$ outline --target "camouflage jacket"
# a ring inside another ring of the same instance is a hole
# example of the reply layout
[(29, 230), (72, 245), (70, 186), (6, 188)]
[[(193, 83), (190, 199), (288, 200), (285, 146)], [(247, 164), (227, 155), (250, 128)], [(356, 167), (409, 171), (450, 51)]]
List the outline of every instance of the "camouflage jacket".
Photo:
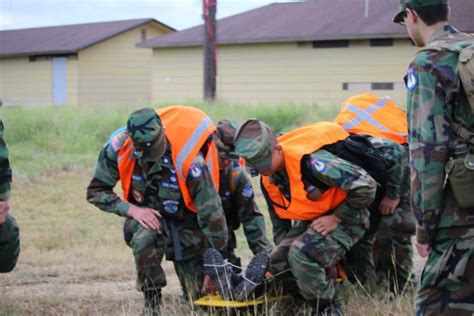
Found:
[(15, 220), (12, 216), (8, 215), (6, 220), (0, 227), (0, 273), (10, 272), (15, 266), (19, 255), (20, 249), (19, 229), (17, 224)]
[[(454, 145), (459, 138), (454, 133), (450, 122), (455, 121), (472, 131), (474, 130), (474, 115), (471, 111), (468, 101), (461, 91), (460, 82), (457, 71), (458, 55), (447, 50), (439, 51), (425, 51), (418, 52), (416, 57), (409, 67), (405, 80), (408, 92), (407, 99), (408, 114), (412, 201), (413, 209), (419, 224), (417, 235), (419, 243), (429, 243), (435, 236), (436, 228), (447, 228), (458, 226), (474, 225), (474, 210), (461, 209), (457, 206), (449, 186), (444, 187), (445, 179), (445, 165), (449, 158)], [(450, 25), (445, 25), (433, 34), (430, 43), (437, 40), (451, 42), (464, 41), (466, 46), (473, 44), (472, 38), (467, 35), (460, 33)]]
[[(342, 224), (353, 225), (363, 225), (368, 228), (369, 220), (369, 212), (367, 208), (375, 198), (376, 186), (375, 180), (364, 170), (358, 166), (347, 161), (339, 158), (326, 150), (318, 150), (311, 154), (304, 156), (302, 160), (302, 172), (305, 176), (305, 188), (313, 186), (323, 191), (329, 187), (339, 187), (348, 193), (346, 199), (332, 212), (341, 220)], [(273, 232), (275, 244), (278, 244), (285, 236), (292, 226), (291, 220), (280, 219), (269, 203), (269, 211), (273, 226)], [(287, 174), (276, 173), (270, 179), (279, 187), (281, 191), (287, 198), (291, 198), (289, 195), (289, 182)], [(311, 177), (315, 181), (310, 181)]]
[[(160, 211), (163, 217), (163, 223), (167, 228), (177, 229), (183, 258), (189, 258), (200, 252), (209, 245), (221, 251), (225, 251), (228, 237), (227, 228), (220, 198), (213, 184), (212, 179), (202, 155), (196, 156), (186, 181), (191, 195), (198, 211), (194, 213), (186, 208), (178, 185), (176, 172), (171, 160), (170, 147), (160, 161), (146, 161), (138, 159), (133, 172), (131, 193), (128, 202), (120, 198), (113, 190), (119, 179), (119, 175), (117, 161), (118, 153), (114, 148), (120, 148), (112, 145), (110, 140), (100, 152), (94, 171), (92, 180), (87, 189), (87, 200), (103, 211), (114, 213), (121, 216), (125, 216), (131, 203), (139, 206), (152, 208)], [(118, 137), (119, 141), (125, 141), (127, 135), (123, 131)], [(168, 251), (167, 257), (172, 260), (172, 255)]]
[(399, 144), (384, 138), (378, 137), (369, 137), (369, 139), (372, 144), (380, 153), (384, 158), (388, 165), (387, 174), (387, 180), (385, 184), (385, 196), (391, 199), (400, 198), (402, 181), (403, 180), (408, 162), (404, 147)]
[(262, 250), (270, 250), (270, 246), (266, 236), (265, 223), (263, 215), (258, 208), (254, 198), (255, 197), (250, 178), (246, 171), (242, 168), (238, 162), (234, 161), (228, 168), (220, 171), (220, 183), (219, 192), (226, 218), (229, 236), (227, 248), (232, 249), (236, 248), (236, 237), (234, 231), (238, 229), (242, 223), (248, 246), (255, 255)]
[(4, 141), (3, 136), (4, 126), (2, 121), (0, 118), (0, 200), (5, 201), (9, 199), (10, 195), (11, 171), (8, 157), (9, 153), (6, 145)]

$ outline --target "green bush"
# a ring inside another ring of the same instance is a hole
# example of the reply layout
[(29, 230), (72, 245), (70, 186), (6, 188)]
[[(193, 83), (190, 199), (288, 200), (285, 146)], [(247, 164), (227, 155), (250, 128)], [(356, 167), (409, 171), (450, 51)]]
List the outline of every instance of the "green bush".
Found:
[[(1, 115), (5, 125), (5, 138), (11, 153), (11, 160), (17, 178), (30, 178), (43, 173), (47, 170), (57, 168), (65, 168), (76, 165), (90, 165), (94, 163), (99, 150), (114, 130), (126, 124), (126, 120), (129, 113), (138, 107), (134, 106), (74, 107), (47, 106), (49, 107), (25, 108), (20, 107), (2, 108)], [(335, 109), (321, 109), (316, 106), (294, 104), (247, 106), (219, 103), (198, 103), (193, 105), (202, 108), (216, 123), (219, 119), (226, 118), (234, 119), (240, 123), (249, 118), (258, 118), (270, 125), (276, 133), (287, 131), (306, 122), (313, 122), (323, 119), (332, 119)], [(163, 104), (155, 106), (160, 107), (173, 103)]]

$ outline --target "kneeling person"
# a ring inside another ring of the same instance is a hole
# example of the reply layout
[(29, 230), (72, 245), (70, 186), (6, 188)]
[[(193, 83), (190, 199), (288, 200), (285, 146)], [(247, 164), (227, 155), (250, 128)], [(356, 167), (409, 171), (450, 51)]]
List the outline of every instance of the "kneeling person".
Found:
[[(199, 295), (204, 276), (202, 260), (203, 249), (213, 247), (224, 253), (227, 241), (227, 228), (219, 196), (216, 189), (218, 185), (217, 152), (212, 139), (215, 127), (209, 117), (199, 109), (179, 106), (172, 106), (158, 110), (142, 109), (134, 112), (129, 116), (126, 129), (113, 134), (100, 153), (94, 172), (93, 178), (87, 190), (87, 200), (102, 210), (125, 217), (124, 232), (126, 242), (132, 248), (137, 271), (137, 288), (144, 293), (146, 306), (154, 312), (158, 311), (161, 300), (161, 290), (167, 283), (161, 264), (164, 255), (174, 263), (180, 282), (188, 297)], [(112, 189), (120, 179), (124, 194), (122, 199)], [(186, 146), (192, 138), (192, 146)]]
[(235, 232), (242, 224), (249, 248), (254, 255), (264, 250), (269, 251), (271, 247), (266, 237), (265, 223), (263, 215), (260, 211), (255, 201), (253, 188), (251, 182), (250, 177), (243, 167), (239, 163), (239, 157), (234, 151), (233, 140), (238, 127), (235, 122), (228, 120), (222, 120), (217, 123), (216, 141), (216, 145), (219, 155), (218, 155), (220, 174), (219, 179), (220, 183), (219, 188), (219, 193), (224, 211), (228, 228), (227, 259), (234, 265), (241, 266), (240, 258), (235, 254), (235, 250), (237, 243)]
[(334, 123), (318, 123), (296, 129), (282, 136), (275, 138), (270, 128), (259, 120), (249, 120), (241, 126), (235, 138), (236, 152), (262, 175), (261, 183), (272, 220), (274, 237), (277, 246), (270, 255), (270, 268), (273, 275), (289, 269), (294, 277), (301, 297), (323, 310), (329, 307), (335, 297), (335, 288), (332, 280), (326, 270), (332, 267), (342, 259), (346, 253), (364, 234), (368, 227), (369, 216), (367, 208), (374, 198), (376, 183), (363, 169), (324, 150), (324, 146), (341, 141), (348, 137), (348, 133)]

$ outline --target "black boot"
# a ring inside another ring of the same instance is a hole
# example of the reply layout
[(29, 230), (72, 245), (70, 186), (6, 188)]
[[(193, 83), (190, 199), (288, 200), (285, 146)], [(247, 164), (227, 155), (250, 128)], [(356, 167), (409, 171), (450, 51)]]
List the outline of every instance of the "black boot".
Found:
[(317, 303), (317, 315), (320, 316), (342, 316), (343, 314), (342, 310), (342, 306), (339, 299), (337, 295), (336, 295), (330, 300), (326, 300), (320, 299)]
[(156, 316), (160, 315), (160, 307), (162, 302), (162, 298), (161, 289), (157, 289), (153, 290), (149, 290), (142, 292), (144, 293), (145, 303), (145, 310), (144, 315), (151, 316)]
[(217, 291), (223, 300), (229, 301), (233, 300), (233, 280), (237, 277), (234, 272), (231, 266), (227, 264), (220, 252), (212, 248), (210, 248), (205, 251), (203, 258), (205, 271), (209, 275), (213, 282), (216, 287)]
[(265, 278), (265, 273), (267, 272), (269, 265), (269, 257), (266, 251), (262, 251), (255, 255), (252, 259), (243, 275), (241, 282), (235, 286), (233, 293), (234, 295), (234, 300), (239, 301), (244, 301), (250, 297), (250, 296), (257, 287), (262, 284)]

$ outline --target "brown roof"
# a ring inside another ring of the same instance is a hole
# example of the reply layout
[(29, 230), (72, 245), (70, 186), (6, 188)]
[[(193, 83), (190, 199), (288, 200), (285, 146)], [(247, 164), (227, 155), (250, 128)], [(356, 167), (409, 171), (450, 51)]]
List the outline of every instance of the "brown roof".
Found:
[(23, 56), (40, 55), (63, 54), (75, 53), (80, 50), (137, 27), (146, 24), (150, 22), (154, 22), (172, 31), (176, 30), (151, 18), (145, 19), (138, 19), (118, 21), (69, 25), (13, 30), (0, 31), (0, 57), (13, 56)]
[[(393, 17), (399, 9), (399, 0), (369, 0), (368, 17), (365, 17), (365, 0), (315, 0), (306, 2), (275, 3), (217, 21), (217, 40), (219, 44), (255, 43), (272, 42), (305, 41), (380, 38), (408, 38), (405, 28), (392, 22)], [(203, 29), (202, 25), (143, 42), (139, 47), (160, 47), (193, 46), (202, 45), (203, 37)], [(474, 19), (471, 15), (474, 11), (474, 0), (455, 0), (450, 2), (451, 11), (450, 22), (462, 31), (474, 32)]]

